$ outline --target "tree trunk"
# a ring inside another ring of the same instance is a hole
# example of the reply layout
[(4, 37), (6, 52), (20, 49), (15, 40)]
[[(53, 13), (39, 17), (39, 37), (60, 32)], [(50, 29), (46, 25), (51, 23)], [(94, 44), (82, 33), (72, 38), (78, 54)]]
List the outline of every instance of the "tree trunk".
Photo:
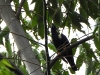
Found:
[(10, 0), (0, 0), (0, 14), (3, 20), (4, 20), (13, 36), (19, 51), (19, 54), (22, 60), (25, 60), (23, 61), (25, 64), (29, 74), (32, 75), (43, 75), (43, 73), (41, 69), (41, 66), (38, 65), (40, 65), (36, 57), (35, 58), (35, 54), (34, 54), (28, 40), (29, 39), (23, 38), (26, 37), (25, 33), (21, 25), (20, 21), (16, 18), (14, 13), (12, 9), (10, 4)]

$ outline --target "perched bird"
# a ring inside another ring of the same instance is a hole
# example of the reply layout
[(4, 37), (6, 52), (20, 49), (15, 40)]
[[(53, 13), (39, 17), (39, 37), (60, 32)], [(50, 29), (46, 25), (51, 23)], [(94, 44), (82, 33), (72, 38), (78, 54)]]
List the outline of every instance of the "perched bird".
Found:
[[(66, 47), (70, 46), (70, 44), (67, 38), (64, 34), (60, 34), (57, 30), (57, 28), (53, 25), (55, 24), (52, 24), (51, 31), (51, 33), (52, 41), (54, 45), (58, 51), (58, 53), (62, 51), (62, 50), (66, 50)], [(70, 65), (71, 66), (73, 71), (77, 71), (77, 68), (74, 62), (73, 53), (72, 54), (72, 49), (69, 49), (71, 50), (67, 50), (69, 51), (65, 53), (62, 57), (63, 60), (66, 60), (67, 58), (67, 61)]]

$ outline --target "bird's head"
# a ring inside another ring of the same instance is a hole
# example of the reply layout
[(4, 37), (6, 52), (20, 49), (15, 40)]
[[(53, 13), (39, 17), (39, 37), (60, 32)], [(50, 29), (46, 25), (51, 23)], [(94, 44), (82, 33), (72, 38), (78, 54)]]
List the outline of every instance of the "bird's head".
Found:
[(56, 38), (59, 38), (60, 40), (61, 36), (61, 35), (58, 31), (58, 30), (54, 24), (52, 24), (51, 31), (52, 36)]
[(51, 34), (54, 34), (59, 35), (59, 31), (53, 23), (51, 29)]
[(56, 32), (58, 33), (56, 26), (53, 24), (52, 23), (51, 32), (51, 33)]

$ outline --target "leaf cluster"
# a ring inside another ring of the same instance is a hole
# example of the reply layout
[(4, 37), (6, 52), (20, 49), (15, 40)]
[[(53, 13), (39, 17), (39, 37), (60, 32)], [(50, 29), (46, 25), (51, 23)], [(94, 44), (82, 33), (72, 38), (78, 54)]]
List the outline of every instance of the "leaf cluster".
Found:
[[(96, 19), (98, 20), (96, 26), (96, 27), (93, 31), (91, 30), (95, 36), (95, 32), (96, 33), (100, 34), (100, 28), (99, 23), (100, 21), (98, 17), (99, 17), (100, 13), (100, 4), (99, 0), (47, 0), (46, 8), (47, 6), (46, 14), (45, 14), (47, 19), (46, 20), (48, 28), (48, 34), (49, 38), (51, 36), (50, 31), (51, 26), (52, 22), (59, 28), (63, 28), (67, 26), (68, 30), (67, 34), (71, 35), (70, 32), (77, 30), (85, 34), (85, 30), (81, 30), (86, 26), (89, 30), (89, 28), (91, 29), (92, 28), (88, 21), (90, 17), (94, 20)], [(46, 67), (46, 54), (43, 47), (44, 47), (43, 41), (44, 39), (44, 32), (43, 15), (43, 4), (42, 0), (32, 0), (32, 2), (30, 2), (27, 0), (24, 3), (23, 7), (22, 5), (22, 10), (20, 15), (19, 18), (23, 28), (27, 36), (28, 37), (22, 37), (28, 39), (37, 57), (38, 60), (39, 58), (39, 61), (42, 67)], [(100, 35), (98, 35), (92, 40), (95, 48), (91, 48), (91, 42), (86, 42), (74, 48), (73, 49), (73, 54), (75, 54), (78, 52), (79, 52), (76, 58), (76, 63), (79, 70), (83, 63), (87, 64), (86, 65), (86, 75), (95, 75), (98, 71), (100, 67), (99, 64), (100, 46)], [(6, 26), (4, 29), (0, 29), (0, 44), (5, 47), (7, 52), (6, 51), (5, 56), (9, 58), (10, 57), (14, 59), (12, 60), (12, 61), (19, 66), (22, 70), (24, 72), (28, 75), (26, 69), (27, 68), (23, 65), (20, 64), (22, 63), (21, 61), (16, 53), (13, 53), (13, 49), (12, 47), (11, 40), (9, 37), (10, 32), (8, 28)], [(69, 75), (69, 70), (72, 74), (73, 73), (70, 68), (64, 69), (63, 67), (63, 63), (62, 65), (61, 60), (58, 60), (51, 70), (51, 74), (54, 75)], [(11, 8), (15, 11), (15, 15), (16, 13), (20, 4), (20, 1), (18, 0), (12, 0), (13, 4), (14, 2), (14, 7)], [(50, 41), (49, 39), (48, 42), (48, 47), (50, 51), (56, 52), (56, 49)], [(2, 75), (3, 72), (4, 74), (6, 75), (10, 75), (7, 70), (5, 73), (4, 73), (4, 66), (1, 64), (2, 66), (0, 71), (0, 75)], [(75, 38), (70, 39), (75, 42), (76, 42), (79, 40)], [(84, 27), (82, 24), (83, 22), (85, 25)], [(40, 41), (39, 43), (39, 39), (41, 41), (42, 39), (42, 44)], [(43, 71), (45, 71), (45, 68), (43, 68)], [(2, 20), (0, 19), (1, 22), (0, 23), (2, 23)], [(5, 74), (7, 73), (9, 74)], [(14, 55), (14, 58), (13, 57)]]

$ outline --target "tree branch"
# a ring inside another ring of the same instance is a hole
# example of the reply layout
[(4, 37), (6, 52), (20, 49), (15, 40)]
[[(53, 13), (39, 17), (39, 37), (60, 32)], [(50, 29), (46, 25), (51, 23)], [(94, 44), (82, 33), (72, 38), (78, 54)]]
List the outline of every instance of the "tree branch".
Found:
[[(36, 57), (35, 53), (33, 52), (28, 39), (24, 38), (20, 36), (17, 36), (19, 35), (21, 35), (25, 37), (26, 37), (26, 35), (19, 20), (17, 19), (9, 3), (9, 7), (8, 4), (6, 1), (6, 0), (0, 0), (0, 5), (6, 5), (4, 6), (0, 6), (0, 14), (3, 20), (4, 20), (8, 27), (10, 31), (11, 32), (16, 33), (14, 34), (12, 34), (14, 38), (14, 40), (16, 43), (18, 50), (21, 50), (19, 52), (19, 56), (20, 56), (22, 60), (24, 60), (36, 63), (36, 64), (40, 64)], [(33, 64), (23, 61), (26, 67), (29, 74), (32, 75), (43, 75), (43, 73), (41, 69), (42, 68), (38, 68), (40, 67), (38, 66), (34, 64)], [(39, 69), (36, 71), (34, 70)], [(8, 1), (10, 0), (7, 0)], [(16, 34), (17, 34), (19, 34), (17, 35)], [(27, 47), (28, 46), (30, 47)], [(36, 72), (33, 72), (34, 71)], [(32, 72), (34, 73), (31, 73)]]
[[(50, 70), (54, 64), (55, 64), (58, 59), (62, 57), (64, 53), (69, 52), (67, 51), (79, 45), (80, 44), (81, 44), (95, 37), (94, 35), (91, 35), (87, 37), (79, 41), (78, 41), (75, 43), (67, 47), (66, 50), (61, 51), (51, 62), (50, 65)], [(45, 75), (46, 75), (46, 71), (47, 72), (46, 70)], [(97, 34), (96, 33), (96, 35), (97, 35)]]
[[(10, 67), (6, 65), (5, 65), (10, 71), (14, 72), (16, 75), (24, 75), (23, 72), (16, 65), (9, 60), (9, 62), (11, 64), (12, 67)], [(4, 59), (5, 57), (0, 53), (0, 60)], [(12, 67), (13, 67), (13, 68)]]
[(100, 72), (100, 68), (96, 73), (96, 75), (99, 75)]
[(68, 17), (69, 13), (71, 10), (70, 11), (72, 4), (73, 0), (71, 0), (71, 2), (66, 14), (67, 15), (63, 23), (64, 26), (66, 22)]
[(26, 0), (21, 0), (20, 4), (16, 13), (16, 18), (19, 18), (21, 11), (21, 9), (25, 1)]
[(59, 58), (65, 53), (69, 50), (79, 45), (80, 44), (81, 44), (95, 37), (92, 35), (90, 36), (89, 36), (79, 41), (78, 41), (75, 43), (67, 47), (66, 50), (61, 51), (51, 62), (50, 64), (50, 68), (52, 68), (52, 67)]
[(52, 60), (50, 64), (50, 68), (52, 68), (52, 67), (57, 60), (65, 53), (69, 50), (79, 45), (80, 44), (81, 44), (95, 37), (92, 35), (90, 36), (89, 36), (73, 44), (67, 47), (66, 50), (60, 51), (62, 52), (58, 54), (60, 55), (58, 55)]
[(45, 46), (45, 45), (39, 42), (34, 40), (31, 38), (26, 37), (16, 33), (12, 32), (10, 32), (7, 26), (1, 31), (0, 35), (7, 34), (9, 33), (7, 32), (9, 32), (16, 35), (20, 36), (29, 40), (30, 41), (40, 45)]
[(48, 36), (46, 35), (48, 35), (47, 31), (48, 27), (47, 29), (46, 18), (46, 0), (43, 0), (43, 21), (44, 25), (45, 29), (44, 27), (45, 31), (45, 44), (46, 56), (47, 68), (47, 75), (50, 75), (50, 61), (48, 48)]

